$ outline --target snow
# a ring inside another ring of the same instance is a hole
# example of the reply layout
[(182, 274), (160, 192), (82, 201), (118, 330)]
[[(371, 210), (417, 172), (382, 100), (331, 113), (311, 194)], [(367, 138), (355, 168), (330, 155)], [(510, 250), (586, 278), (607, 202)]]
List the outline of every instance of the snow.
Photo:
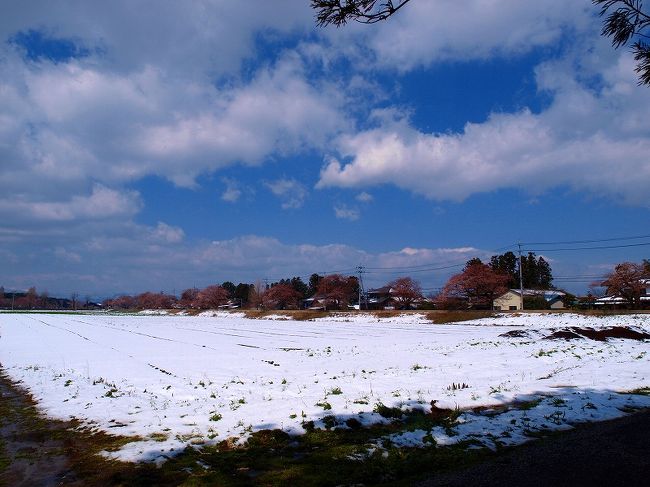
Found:
[[(301, 434), (303, 421), (314, 421), (317, 427), (325, 427), (327, 416), (354, 417), (363, 424), (388, 421), (372, 410), (379, 402), (389, 407), (430, 409), (432, 399), (439, 408), (462, 409), (455, 426), (399, 433), (378, 440), (374, 448), (387, 444), (400, 447), (453, 444), (463, 440), (487, 447), (520, 443), (543, 431), (569, 428), (575, 423), (613, 418), (635, 408), (650, 406), (650, 396), (625, 392), (650, 386), (649, 342), (613, 339), (602, 343), (587, 339), (566, 341), (542, 340), (552, 330), (571, 326), (590, 327), (628, 326), (640, 331), (650, 332), (650, 315), (591, 317), (568, 314), (512, 314), (457, 324), (431, 325), (423, 315), (411, 314), (386, 318), (354, 313), (307, 321), (294, 321), (279, 315), (256, 319), (246, 319), (243, 313), (209, 312), (196, 316), (150, 314), (128, 315), (0, 314), (0, 362), (5, 372), (29, 390), (47, 415), (63, 419), (74, 418), (107, 432), (144, 438), (108, 455), (125, 460), (160, 460), (190, 444), (199, 445), (231, 438), (242, 443), (252, 431), (278, 427), (292, 434)], [(509, 330), (528, 330), (528, 337), (518, 338), (498, 336)]]

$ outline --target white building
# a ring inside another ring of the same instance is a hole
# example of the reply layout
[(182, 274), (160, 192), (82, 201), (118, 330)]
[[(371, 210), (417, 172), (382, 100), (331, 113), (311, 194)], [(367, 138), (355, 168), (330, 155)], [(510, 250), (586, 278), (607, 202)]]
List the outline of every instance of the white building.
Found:
[[(544, 290), (524, 289), (523, 292), (524, 298), (531, 297), (542, 297), (549, 305), (550, 309), (565, 309), (564, 299), (566, 295), (564, 292), (556, 290)], [(510, 289), (509, 291), (495, 299), (493, 303), (493, 309), (498, 311), (507, 310), (514, 311), (521, 310), (521, 293), (519, 289)]]

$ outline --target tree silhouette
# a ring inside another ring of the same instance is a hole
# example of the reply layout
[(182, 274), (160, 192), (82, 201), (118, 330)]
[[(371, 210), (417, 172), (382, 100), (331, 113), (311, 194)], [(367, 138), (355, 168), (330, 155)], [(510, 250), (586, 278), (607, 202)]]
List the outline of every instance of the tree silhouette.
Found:
[(650, 15), (643, 10), (643, 0), (592, 0), (593, 4), (601, 7), (600, 14), (604, 19), (602, 31), (602, 35), (611, 38), (614, 48), (618, 48), (633, 41), (632, 48), (637, 65), (635, 69), (639, 76), (639, 85), (650, 85), (650, 45), (643, 40), (650, 38)]
[(386, 19), (395, 13), (411, 0), (401, 0), (399, 1), (387, 0), (380, 1), (376, 0), (312, 0), (311, 3), (313, 9), (317, 10), (316, 21), (319, 26), (334, 25), (338, 27), (344, 25), (349, 21), (354, 21), (366, 24), (372, 24)]

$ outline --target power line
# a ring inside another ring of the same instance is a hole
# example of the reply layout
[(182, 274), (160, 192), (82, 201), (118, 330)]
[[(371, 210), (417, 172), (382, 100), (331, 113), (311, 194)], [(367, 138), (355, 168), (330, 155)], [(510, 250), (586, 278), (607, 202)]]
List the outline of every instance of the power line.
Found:
[(621, 245), (601, 246), (575, 247), (567, 248), (545, 249), (521, 249), (528, 252), (550, 252), (567, 251), (588, 250), (609, 249), (626, 248), (646, 246), (650, 246), (650, 242), (642, 242), (644, 243), (628, 244)]
[(641, 236), (633, 236), (612, 238), (589, 240), (564, 241), (550, 242), (522, 242), (521, 245), (561, 245), (593, 243), (615, 241), (633, 240), (645, 238), (650, 238), (650, 235), (643, 235)]
[[(377, 267), (367, 266), (364, 268), (371, 270), (406, 270), (417, 269), (427, 267), (437, 266), (454, 263), (456, 262), (460, 262), (460, 259), (456, 259), (451, 261), (431, 262), (426, 264), (422, 264), (410, 266), (395, 266)], [(491, 250), (485, 251), (488, 253), (497, 253), (504, 250), (516, 247), (515, 243), (506, 246)], [(466, 261), (467, 260), (463, 259), (463, 266)]]
[(421, 269), (410, 270), (406, 271), (400, 268), (396, 268), (396, 270), (374, 271), (367, 270), (366, 273), (371, 274), (398, 274), (404, 272), (413, 273), (432, 272), (440, 270), (443, 270), (465, 266), (466, 262), (465, 260), (461, 263), (446, 266), (434, 267), (427, 268)]

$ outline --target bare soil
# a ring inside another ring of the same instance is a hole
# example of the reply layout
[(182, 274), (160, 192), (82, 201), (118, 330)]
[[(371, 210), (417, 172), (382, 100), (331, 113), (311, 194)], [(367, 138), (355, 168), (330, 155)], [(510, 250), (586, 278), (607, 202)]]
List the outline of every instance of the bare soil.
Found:
[(0, 372), (0, 485), (9, 487), (60, 486), (153, 485), (178, 485), (181, 476), (168, 475), (163, 479), (155, 466), (148, 464), (127, 464), (109, 460), (98, 455), (100, 451), (115, 448), (130, 440), (120, 437), (81, 429), (77, 421), (59, 421), (46, 418), (39, 412), (32, 398)]
[(610, 338), (636, 340), (638, 341), (650, 339), (650, 334), (632, 329), (627, 327), (617, 326), (597, 330), (589, 327), (572, 327), (562, 330), (557, 331), (548, 336), (543, 339), (577, 339), (586, 338), (597, 341), (606, 341)]

